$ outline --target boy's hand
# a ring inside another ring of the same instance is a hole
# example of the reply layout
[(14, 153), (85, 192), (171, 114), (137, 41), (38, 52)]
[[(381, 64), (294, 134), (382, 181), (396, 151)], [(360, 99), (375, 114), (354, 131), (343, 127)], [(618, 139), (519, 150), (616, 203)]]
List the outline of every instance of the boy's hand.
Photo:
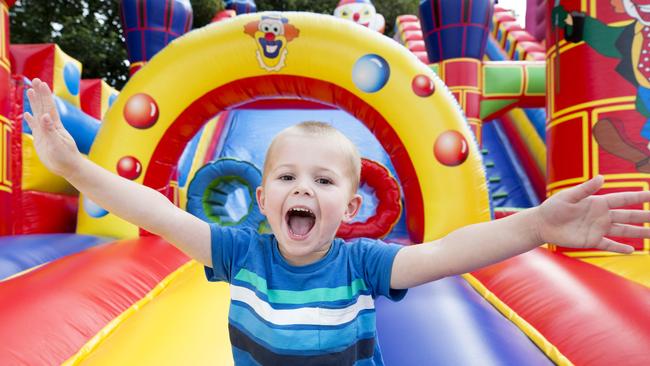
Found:
[(73, 173), (78, 160), (81, 156), (73, 138), (63, 126), (55, 106), (52, 94), (48, 85), (38, 79), (32, 80), (32, 86), (27, 92), (33, 115), (27, 112), (23, 115), (32, 131), (36, 151), (42, 163), (50, 170), (56, 174), (66, 177), (70, 174)]
[(594, 195), (601, 187), (603, 183), (603, 176), (598, 176), (582, 184), (565, 190), (551, 197), (538, 207), (537, 224), (537, 233), (541, 242), (546, 242), (572, 248), (595, 248), (608, 251), (623, 253), (630, 253), (634, 250), (632, 246), (623, 244), (604, 237), (611, 236), (634, 238), (650, 238), (650, 228), (641, 227), (629, 224), (638, 224), (650, 221), (650, 211), (638, 210), (624, 210), (616, 208), (634, 205), (650, 201), (650, 192), (624, 192), (601, 195)]

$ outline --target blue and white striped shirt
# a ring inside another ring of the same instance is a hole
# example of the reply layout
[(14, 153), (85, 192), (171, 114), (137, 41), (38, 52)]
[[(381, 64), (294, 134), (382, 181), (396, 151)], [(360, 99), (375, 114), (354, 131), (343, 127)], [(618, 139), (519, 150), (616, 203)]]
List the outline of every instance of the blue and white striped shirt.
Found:
[(228, 281), (231, 288), (231, 302), (229, 316), (229, 329), (235, 363), (239, 365), (384, 365), (376, 339), (374, 298), (381, 295), (396, 301), (405, 296), (406, 290), (390, 290), (390, 278), (393, 260), (401, 246), (370, 239), (358, 239), (348, 243), (336, 238), (325, 257), (314, 263), (304, 266), (291, 266), (279, 253), (275, 237), (270, 234), (259, 234), (253, 230), (226, 228), (211, 224), (213, 269), (206, 267), (206, 276), (211, 281)]

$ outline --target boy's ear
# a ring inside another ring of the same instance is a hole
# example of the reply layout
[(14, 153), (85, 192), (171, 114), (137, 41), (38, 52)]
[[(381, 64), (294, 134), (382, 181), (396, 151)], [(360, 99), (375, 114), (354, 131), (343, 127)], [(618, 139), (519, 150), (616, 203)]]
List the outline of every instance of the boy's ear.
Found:
[(264, 216), (265, 214), (265, 196), (262, 185), (256, 188), (256, 198), (260, 211)]
[(346, 223), (349, 223), (356, 215), (359, 211), (360, 207), (362, 203), (362, 198), (359, 194), (355, 194), (350, 200), (347, 205), (343, 220), (342, 221)]

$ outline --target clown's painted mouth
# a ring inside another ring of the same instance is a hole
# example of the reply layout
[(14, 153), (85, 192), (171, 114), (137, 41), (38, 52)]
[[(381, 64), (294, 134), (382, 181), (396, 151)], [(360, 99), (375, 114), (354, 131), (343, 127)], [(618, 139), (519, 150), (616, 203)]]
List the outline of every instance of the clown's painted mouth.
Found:
[(265, 57), (273, 59), (278, 56), (279, 52), (282, 48), (283, 42), (280, 40), (269, 41), (264, 38), (260, 37), (258, 40), (262, 48)]
[(639, 13), (650, 13), (650, 4), (643, 4), (645, 5), (635, 3), (634, 5)]

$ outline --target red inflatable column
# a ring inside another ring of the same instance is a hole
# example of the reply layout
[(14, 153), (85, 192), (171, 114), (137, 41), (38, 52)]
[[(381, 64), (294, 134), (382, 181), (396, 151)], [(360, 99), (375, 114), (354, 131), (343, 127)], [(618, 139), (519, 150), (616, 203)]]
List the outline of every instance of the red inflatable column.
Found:
[[(549, 81), (547, 92), (547, 151), (548, 157), (547, 194), (551, 195), (568, 187), (579, 184), (598, 174), (605, 176), (604, 193), (626, 190), (649, 190), (650, 174), (650, 27), (642, 25), (650, 22), (650, 17), (631, 8), (627, 12), (620, 1), (564, 1), (548, 1), (549, 18), (547, 36), (547, 77)], [(627, 239), (639, 251), (649, 251), (649, 240)], [(597, 253), (589, 250), (571, 254), (583, 256)], [(555, 248), (560, 251), (569, 251), (562, 248)]]
[(12, 176), (13, 170), (11, 165), (13, 160), (12, 145), (12, 138), (14, 129), (14, 125), (12, 113), (12, 102), (11, 71), (9, 55), (9, 22), (8, 9), (13, 4), (13, 0), (8, 2), (0, 0), (0, 114), (0, 235), (7, 235), (12, 233), (12, 213), (11, 213), (13, 194), (15, 183)]
[(481, 144), (481, 130), (482, 122), (480, 116), (480, 105), (482, 96), (481, 92), (483, 88), (481, 84), (482, 76), (482, 64), (480, 60), (469, 58), (455, 58), (441, 61), (439, 70), (439, 74), (449, 88), (451, 92), (456, 98), (465, 113), (466, 119), (475, 135), (478, 143)]

